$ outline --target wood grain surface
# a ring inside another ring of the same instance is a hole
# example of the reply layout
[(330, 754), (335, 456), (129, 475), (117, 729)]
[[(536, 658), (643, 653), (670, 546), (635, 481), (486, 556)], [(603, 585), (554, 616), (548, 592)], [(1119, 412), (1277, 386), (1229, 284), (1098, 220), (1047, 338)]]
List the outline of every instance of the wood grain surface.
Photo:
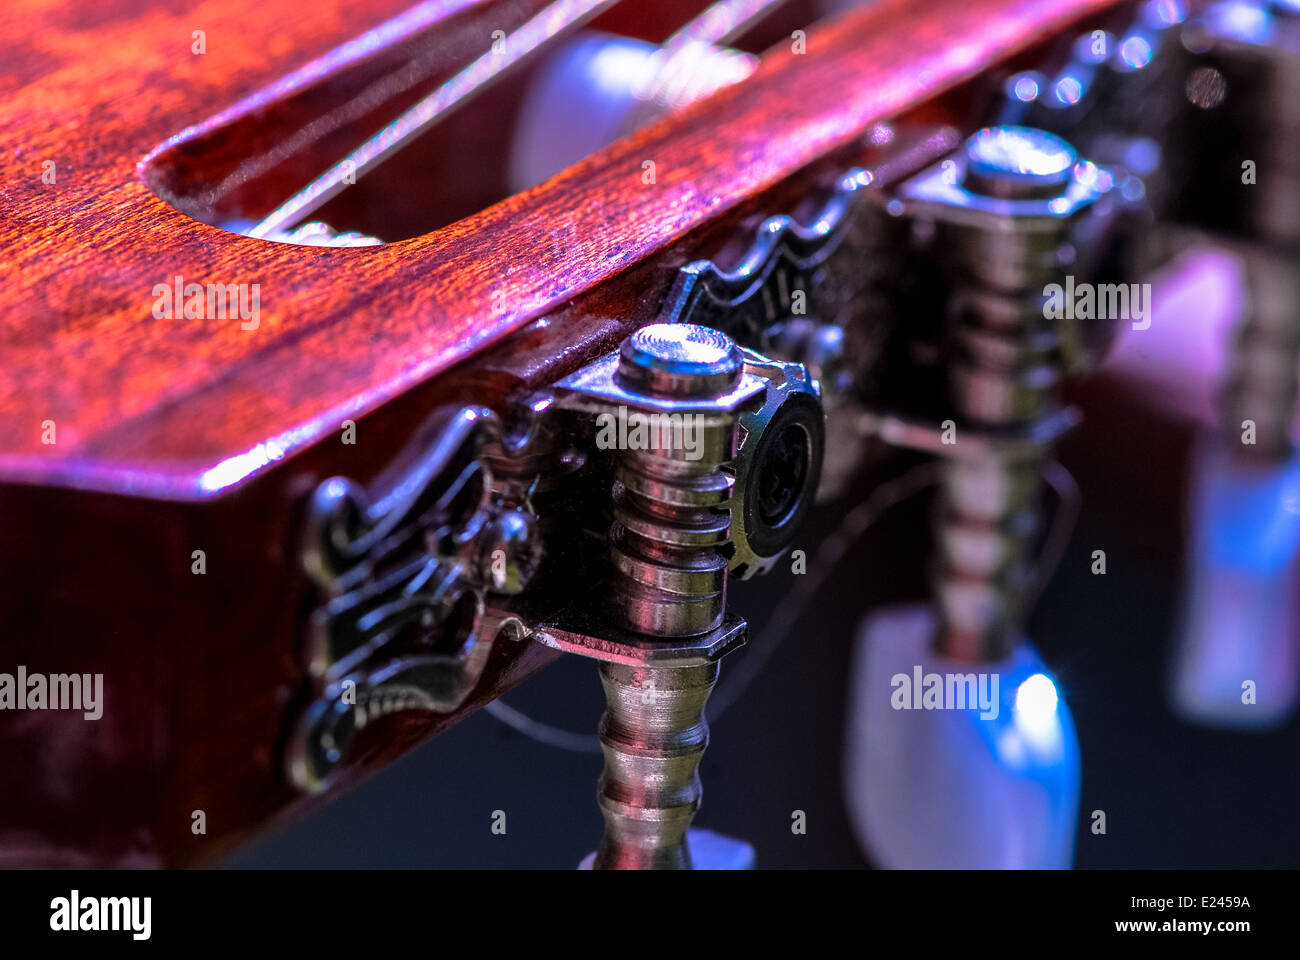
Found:
[[(266, 104), (253, 94), (401, 11), (403, 0), (232, 3), (56, 2), (17, 0), (0, 12), (0, 248), (0, 479), (188, 500), (212, 496), (298, 453), (348, 419), (374, 409), (641, 261), (861, 134), (870, 123), (922, 101), (1108, 2), (1104, 0), (884, 0), (811, 31), (804, 56), (778, 47), (747, 82), (619, 142), (540, 186), (430, 234), (379, 248), (324, 250), (265, 243), (192, 221), (152, 193), (136, 165), (161, 142), (250, 96), (241, 111)], [(159, 320), (152, 317), (153, 287), (177, 275), (198, 283), (259, 283), (261, 324), (251, 332), (228, 320)], [(194, 29), (206, 31), (207, 54), (190, 53)], [(57, 424), (57, 444), (41, 443), (46, 419)], [(641, 183), (645, 160), (656, 162), (656, 184)], [(46, 160), (56, 162), (57, 182), (41, 181)]]

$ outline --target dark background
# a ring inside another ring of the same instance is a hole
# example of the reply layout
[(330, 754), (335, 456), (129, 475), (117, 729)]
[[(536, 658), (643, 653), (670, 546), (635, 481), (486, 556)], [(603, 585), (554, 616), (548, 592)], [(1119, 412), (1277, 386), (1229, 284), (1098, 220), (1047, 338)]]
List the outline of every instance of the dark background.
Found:
[[(1081, 512), (1064, 559), (1037, 607), (1028, 631), (1057, 677), (1077, 723), (1084, 767), (1075, 863), (1080, 868), (1300, 867), (1300, 719), (1270, 734), (1229, 732), (1182, 724), (1166, 706), (1166, 672), (1180, 598), (1186, 465), (1192, 428), (1157, 416), (1102, 377), (1080, 398), (1089, 418), (1062, 448), (1062, 460), (1081, 486)], [(847, 677), (854, 636), (868, 606), (919, 596), (928, 532), (929, 495), (921, 494), (889, 511), (832, 569), (808, 569), (820, 582), (815, 601), (735, 706), (712, 722), (712, 741), (701, 766), (705, 802), (694, 824), (744, 838), (755, 845), (761, 867), (868, 867), (849, 829), (840, 777)], [(239, 867), (571, 867), (596, 846), (602, 823), (594, 798), (601, 757), (543, 746), (481, 711), (301, 823), (260, 840), (224, 861)], [(593, 662), (565, 657), (504, 699), (537, 720), (578, 732), (593, 732), (604, 704)], [(741, 661), (772, 641), (761, 628), (796, 580), (786, 569), (733, 589), (731, 606), (751, 620), (751, 646), (724, 662), (715, 701)], [(843, 501), (822, 507), (801, 539), (812, 559), (818, 544), (875, 483), (868, 480)], [(807, 811), (807, 835), (794, 836), (789, 827), (792, 809)], [(1091, 835), (1088, 813), (1106, 810), (1107, 835)], [(1107, 551), (1108, 575), (1090, 574), (1092, 550)], [(493, 810), (506, 811), (508, 833), (498, 837), (489, 830)]]

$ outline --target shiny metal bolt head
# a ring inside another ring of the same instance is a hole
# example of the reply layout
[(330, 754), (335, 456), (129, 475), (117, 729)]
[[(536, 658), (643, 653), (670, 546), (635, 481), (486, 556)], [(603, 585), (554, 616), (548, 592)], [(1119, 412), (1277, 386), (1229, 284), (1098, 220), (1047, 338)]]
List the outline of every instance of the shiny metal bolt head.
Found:
[(654, 395), (685, 398), (724, 394), (738, 384), (743, 373), (744, 357), (740, 347), (725, 333), (707, 326), (677, 323), (654, 323), (640, 328), (623, 341), (620, 350), (617, 376), (631, 389)]
[(966, 170), (963, 184), (971, 190), (986, 196), (1008, 199), (1033, 199), (1059, 195), (1065, 191), (1078, 158), (1076, 151), (1067, 141), (1052, 133), (1034, 128), (1015, 126), (995, 126), (979, 130), (965, 141)]

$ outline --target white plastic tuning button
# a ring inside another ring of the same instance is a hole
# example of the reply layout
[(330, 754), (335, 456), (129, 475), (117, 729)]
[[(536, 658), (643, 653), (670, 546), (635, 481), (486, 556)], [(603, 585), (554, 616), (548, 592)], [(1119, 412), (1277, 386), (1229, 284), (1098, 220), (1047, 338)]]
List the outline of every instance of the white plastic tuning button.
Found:
[(931, 651), (936, 622), (932, 607), (918, 605), (878, 610), (867, 618), (859, 635), (852, 674), (846, 737), (846, 802), (852, 825), (864, 852), (881, 868), (1036, 869), (1068, 868), (1072, 861), (1080, 788), (1080, 755), (1073, 720), (1055, 681), (1032, 646), (1023, 641), (1005, 659), (979, 663), (950, 659)]
[(1300, 621), (1295, 607), (1300, 586), (1300, 458), (1294, 450), (1286, 459), (1253, 461), (1233, 456), (1218, 443), (1204, 443), (1197, 453), (1190, 510), (1189, 563), (1183, 630), (1173, 663), (1172, 700), (1175, 708), (1186, 720), (1240, 728), (1267, 728), (1284, 722), (1295, 706), (1300, 688)]
[(643, 41), (587, 30), (560, 47), (541, 67), (520, 108), (510, 160), (510, 180), (512, 191), (528, 189), (656, 118), (687, 105), (750, 75), (758, 61), (751, 55), (699, 41), (687, 41), (670, 50)]

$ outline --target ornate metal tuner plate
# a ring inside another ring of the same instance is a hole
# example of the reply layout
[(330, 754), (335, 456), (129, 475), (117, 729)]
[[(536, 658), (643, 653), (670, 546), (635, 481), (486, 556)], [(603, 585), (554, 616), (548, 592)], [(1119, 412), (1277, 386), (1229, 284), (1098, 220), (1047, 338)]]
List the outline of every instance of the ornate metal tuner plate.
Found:
[(662, 310), (661, 321), (702, 324), (722, 330), (742, 345), (765, 350), (789, 320), (806, 317), (826, 319), (819, 309), (819, 291), (823, 289), (821, 273), (828, 259), (835, 253), (851, 227), (865, 189), (873, 183), (870, 173), (856, 168), (842, 176), (828, 201), (811, 221), (803, 225), (788, 215), (771, 216), (760, 225), (753, 243), (734, 268), (727, 270), (710, 259), (699, 260), (682, 267)]
[(353, 481), (333, 477), (319, 485), (310, 504), (303, 558), (305, 568), (328, 598), (311, 616), (306, 659), (316, 692), (296, 722), (286, 756), (290, 778), (303, 790), (320, 791), (346, 763), (354, 734), (378, 717), (404, 710), (446, 714), (460, 707), (479, 684), (495, 636), (506, 628), (522, 635), (524, 626), (507, 615), (492, 617), (494, 629), (485, 629), (485, 595), (519, 593), (540, 563), (540, 541), (533, 515), (498, 492), (486, 459), (490, 447), (501, 453), (507, 446), (498, 417), (485, 408), (467, 407), (439, 409), (411, 443), (416, 452), (372, 496)]

